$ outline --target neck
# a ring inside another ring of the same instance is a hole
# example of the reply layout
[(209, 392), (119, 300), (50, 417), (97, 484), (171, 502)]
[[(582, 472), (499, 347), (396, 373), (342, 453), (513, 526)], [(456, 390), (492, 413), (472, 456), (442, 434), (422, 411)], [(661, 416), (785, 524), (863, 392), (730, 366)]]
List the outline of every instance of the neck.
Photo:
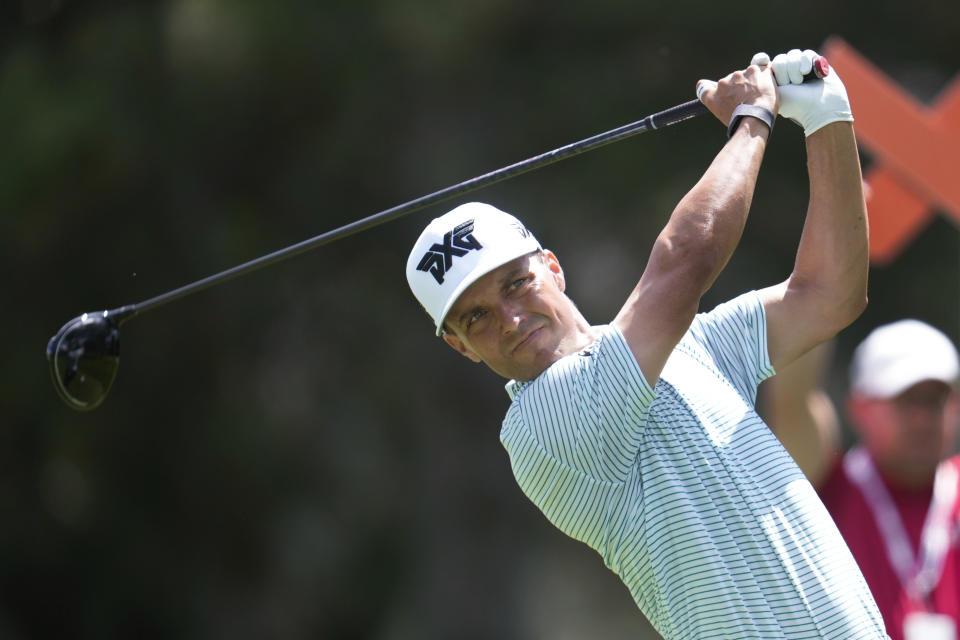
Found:
[(593, 328), (574, 305), (575, 319), (574, 327), (564, 342), (562, 349), (565, 355), (576, 353), (586, 348), (594, 343), (596, 338)]

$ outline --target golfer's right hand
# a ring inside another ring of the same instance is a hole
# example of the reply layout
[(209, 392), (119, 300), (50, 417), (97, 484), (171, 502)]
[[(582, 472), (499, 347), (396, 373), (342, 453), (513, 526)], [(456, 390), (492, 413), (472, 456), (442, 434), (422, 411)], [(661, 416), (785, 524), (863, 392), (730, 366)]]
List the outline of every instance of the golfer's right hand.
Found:
[[(845, 87), (834, 68), (821, 80), (804, 83), (804, 76), (810, 73), (815, 59), (820, 56), (814, 51), (795, 49), (775, 56), (770, 64), (779, 87), (781, 104), (779, 113), (802, 126), (806, 137), (832, 122), (842, 121), (853, 122), (853, 116)], [(754, 58), (754, 63), (762, 63), (767, 54), (757, 54)]]
[(697, 82), (697, 96), (720, 121), (727, 125), (735, 108), (741, 104), (753, 105), (767, 109), (774, 117), (778, 111), (778, 96), (775, 81), (771, 70), (755, 65), (751, 65), (742, 71), (735, 71), (719, 81), (701, 80)]

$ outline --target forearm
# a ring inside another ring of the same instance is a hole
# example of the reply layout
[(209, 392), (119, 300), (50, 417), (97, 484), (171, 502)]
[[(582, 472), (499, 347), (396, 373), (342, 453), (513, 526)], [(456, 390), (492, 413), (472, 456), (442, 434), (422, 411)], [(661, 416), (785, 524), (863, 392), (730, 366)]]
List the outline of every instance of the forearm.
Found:
[(859, 159), (852, 123), (853, 118), (845, 87), (833, 69), (819, 81), (804, 83), (802, 78), (807, 62), (812, 67), (817, 54), (812, 51), (794, 50), (774, 57), (772, 65), (780, 86), (781, 114), (799, 123), (805, 132), (810, 186), (810, 199), (793, 271), (786, 281), (759, 291), (766, 312), (768, 353), (774, 367), (779, 370), (818, 344), (830, 338), (857, 318), (866, 305), (868, 264), (868, 226)]
[[(753, 118), (744, 118), (738, 130), (715, 158), (703, 176), (678, 204), (654, 248), (665, 265), (688, 268), (691, 291), (699, 298), (710, 286), (731, 257), (741, 237), (750, 208), (769, 132), (763, 123)], [(675, 254), (675, 260), (668, 258), (671, 253)]]
[(852, 125), (846, 122), (837, 122), (824, 127), (807, 138), (808, 169), (810, 184), (810, 201), (790, 285), (806, 287), (813, 296), (813, 301), (831, 322), (824, 330), (831, 335), (849, 324), (861, 313), (866, 303), (869, 260), (868, 223), (862, 188), (862, 178), (857, 148)]

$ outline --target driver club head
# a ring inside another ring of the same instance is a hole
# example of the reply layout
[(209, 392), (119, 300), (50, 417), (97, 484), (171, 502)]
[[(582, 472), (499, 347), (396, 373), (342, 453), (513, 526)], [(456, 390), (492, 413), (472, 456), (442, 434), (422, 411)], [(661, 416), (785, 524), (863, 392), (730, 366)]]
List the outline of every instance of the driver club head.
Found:
[(83, 313), (66, 323), (50, 340), (47, 346), (46, 353), (55, 389), (63, 401), (74, 410), (84, 411), (94, 409), (104, 400), (116, 376), (119, 365), (119, 317), (109, 311)]

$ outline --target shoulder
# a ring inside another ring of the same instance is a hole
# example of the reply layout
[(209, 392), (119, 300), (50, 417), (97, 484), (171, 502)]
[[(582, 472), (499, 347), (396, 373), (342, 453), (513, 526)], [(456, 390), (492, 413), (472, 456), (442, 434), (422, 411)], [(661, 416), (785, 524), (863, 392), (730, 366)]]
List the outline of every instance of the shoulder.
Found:
[(626, 407), (640, 410), (653, 400), (653, 390), (646, 382), (635, 359), (629, 344), (620, 329), (613, 325), (594, 326), (596, 341), (576, 354), (561, 359), (541, 375), (537, 382), (543, 386), (557, 389), (556, 397), (565, 401), (585, 400), (594, 406), (598, 403), (615, 399)]
[(642, 439), (654, 393), (646, 384), (623, 336), (616, 327), (598, 327), (595, 342), (587, 348), (559, 360), (531, 382), (520, 384), (503, 422), (499, 438), (508, 452), (516, 476), (526, 478), (542, 465), (573, 471), (585, 477), (606, 481), (621, 481), (629, 469)]
[(632, 371), (639, 372), (628, 344), (621, 331), (613, 325), (599, 325), (593, 327), (596, 338), (594, 342), (578, 352), (559, 359), (533, 380), (524, 382), (510, 381), (507, 385), (507, 390), (514, 404), (536, 397), (542, 400), (560, 400), (567, 397), (566, 391), (572, 386), (582, 386), (592, 379), (595, 384), (603, 384), (605, 375), (612, 372), (629, 378)]
[(528, 430), (553, 430), (605, 421), (615, 414), (621, 420), (642, 415), (654, 399), (654, 391), (646, 382), (621, 331), (612, 324), (594, 327), (596, 339), (592, 344), (578, 352), (560, 359), (532, 381), (507, 385), (513, 400), (505, 418), (504, 433), (509, 432), (523, 425)]

